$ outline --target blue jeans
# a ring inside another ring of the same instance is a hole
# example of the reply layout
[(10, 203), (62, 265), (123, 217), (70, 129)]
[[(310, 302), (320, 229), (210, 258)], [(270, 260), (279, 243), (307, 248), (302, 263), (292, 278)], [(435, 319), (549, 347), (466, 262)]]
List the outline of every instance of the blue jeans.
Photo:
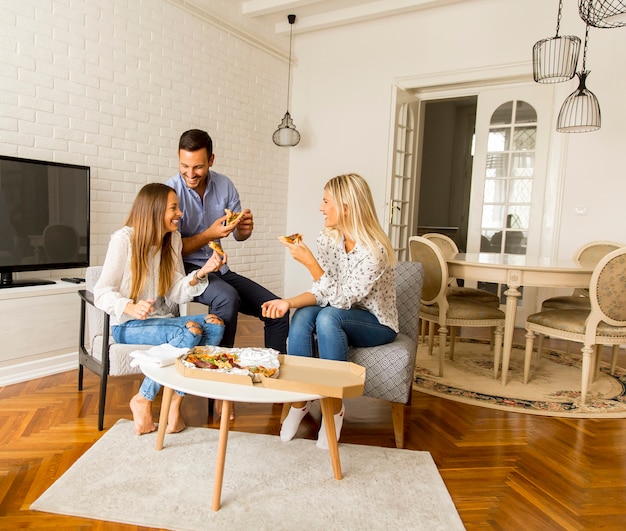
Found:
[(288, 339), (288, 354), (293, 355), (312, 357), (316, 354), (315, 336), (317, 336), (317, 349), (320, 358), (347, 361), (349, 347), (365, 347), (381, 345), (392, 342), (396, 337), (397, 333), (389, 327), (380, 324), (377, 318), (366, 310), (355, 308), (347, 310), (332, 307), (308, 306), (296, 310), (291, 321)]
[[(131, 320), (121, 324), (112, 326), (112, 336), (117, 343), (128, 344), (160, 345), (166, 343), (179, 348), (192, 348), (198, 345), (218, 345), (224, 333), (224, 325), (204, 322), (204, 315), (193, 315), (168, 318), (152, 318), (144, 320)], [(161, 385), (146, 377), (142, 383), (139, 392), (143, 398), (152, 401), (161, 389)], [(185, 326), (190, 320), (200, 325), (203, 334), (194, 334)], [(176, 391), (180, 395), (184, 394)]]
[[(233, 347), (237, 326), (237, 318), (239, 312), (259, 318), (264, 322), (264, 338), (265, 347), (274, 349), (282, 353), (286, 353), (286, 343), (289, 330), (289, 313), (278, 319), (270, 319), (261, 316), (261, 305), (268, 300), (280, 298), (259, 284), (248, 278), (229, 270), (225, 274), (218, 273), (209, 273), (209, 283), (205, 291), (200, 295), (194, 298), (194, 301), (207, 305), (209, 312), (215, 314), (223, 320), (225, 325), (224, 335), (220, 345), (226, 347)], [(185, 262), (185, 268), (188, 273), (198, 268), (198, 266)]]

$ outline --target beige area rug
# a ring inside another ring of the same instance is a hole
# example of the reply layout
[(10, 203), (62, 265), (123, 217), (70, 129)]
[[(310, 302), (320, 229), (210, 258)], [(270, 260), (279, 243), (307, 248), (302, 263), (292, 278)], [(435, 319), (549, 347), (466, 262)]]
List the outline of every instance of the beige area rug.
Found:
[(179, 434), (166, 436), (164, 450), (155, 451), (156, 434), (135, 437), (131, 421), (120, 420), (30, 507), (34, 510), (175, 530), (239, 529), (276, 530), (298, 529), (315, 530), (372, 530), (376, 529), (457, 530), (464, 529), (456, 509), (429, 453), (340, 443), (339, 448), (344, 478), (340, 482), (334, 479), (328, 451), (317, 449), (313, 440), (297, 439), (284, 443), (276, 436), (230, 432), (229, 437), (220, 510), (214, 513), (211, 508), (218, 430), (205, 428), (188, 428)]
[(438, 360), (436, 343), (433, 356), (428, 355), (428, 345), (420, 345), (417, 352), (414, 389), (425, 393), (466, 403), (503, 410), (541, 415), (581, 418), (626, 417), (626, 372), (618, 366), (614, 376), (610, 376), (608, 364), (602, 364), (600, 377), (589, 386), (586, 405), (580, 405), (580, 391), (581, 379), (580, 356), (573, 352), (569, 354), (552, 350), (545, 350), (539, 363), (534, 361), (531, 370), (530, 381), (523, 385), (524, 351), (521, 347), (513, 348), (506, 386), (502, 386), (500, 373), (497, 381), (493, 379), (493, 355), (489, 350), (489, 345), (479, 341), (456, 340), (454, 360), (448, 358), (449, 352), (447, 348), (443, 378), (438, 377)]

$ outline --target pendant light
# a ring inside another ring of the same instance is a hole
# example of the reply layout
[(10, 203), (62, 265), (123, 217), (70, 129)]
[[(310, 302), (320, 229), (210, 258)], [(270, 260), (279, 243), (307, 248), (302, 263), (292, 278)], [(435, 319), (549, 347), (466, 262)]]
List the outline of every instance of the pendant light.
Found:
[(560, 110), (557, 121), (557, 131), (570, 133), (575, 132), (590, 132), (599, 129), (601, 125), (601, 117), (599, 104), (595, 95), (586, 88), (586, 79), (590, 72), (585, 69), (588, 44), (589, 24), (586, 28), (582, 67), (582, 71), (578, 72), (579, 84), (578, 88), (571, 94), (567, 97)]
[(566, 81), (573, 78), (575, 74), (580, 48), (581, 42), (579, 37), (569, 35), (563, 36), (559, 36), (559, 32), (563, 1), (559, 0), (559, 4), (555, 37), (541, 40), (535, 43), (533, 47), (533, 76), (535, 81), (539, 83), (556, 83)]
[(289, 112), (289, 99), (290, 87), (291, 65), (292, 35), (293, 25), (297, 16), (291, 13), (288, 17), (288, 21), (290, 25), (289, 61), (288, 68), (287, 101), (287, 111), (277, 129), (273, 134), (272, 138), (274, 143), (278, 146), (285, 147), (291, 147), (297, 145), (301, 139), (300, 134), (297, 130), (293, 122)]
[(579, 15), (586, 23), (594, 27), (601, 28), (612, 28), (621, 27), (626, 25), (626, 0), (579, 0)]

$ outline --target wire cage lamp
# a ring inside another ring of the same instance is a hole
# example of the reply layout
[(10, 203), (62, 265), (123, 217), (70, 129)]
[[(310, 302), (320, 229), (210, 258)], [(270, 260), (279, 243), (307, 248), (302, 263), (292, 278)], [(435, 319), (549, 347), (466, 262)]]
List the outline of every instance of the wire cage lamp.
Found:
[(287, 16), (290, 27), (289, 56), (288, 71), (287, 98), (287, 110), (282, 120), (277, 129), (273, 134), (272, 138), (274, 143), (278, 146), (283, 147), (292, 147), (298, 144), (301, 138), (300, 134), (297, 130), (294, 124), (288, 109), (289, 109), (290, 80), (291, 74), (292, 31), (296, 17), (293, 13)]
[(562, 106), (558, 116), (556, 129), (558, 132), (573, 133), (590, 132), (599, 129), (601, 125), (601, 116), (599, 104), (596, 96), (586, 88), (586, 80), (590, 72), (586, 70), (586, 58), (588, 43), (589, 25), (586, 26), (585, 41), (583, 55), (582, 70), (576, 73), (579, 79), (579, 85), (577, 89), (567, 97)]
[(585, 22), (591, 26), (599, 28), (612, 28), (621, 27), (626, 25), (626, 0), (579, 0), (579, 15)]
[(563, 2), (559, 0), (559, 4), (555, 37), (543, 39), (535, 43), (533, 47), (533, 73), (534, 81), (540, 83), (557, 83), (566, 81), (573, 78), (575, 74), (580, 48), (581, 41), (579, 37), (570, 35), (559, 36), (560, 25)]

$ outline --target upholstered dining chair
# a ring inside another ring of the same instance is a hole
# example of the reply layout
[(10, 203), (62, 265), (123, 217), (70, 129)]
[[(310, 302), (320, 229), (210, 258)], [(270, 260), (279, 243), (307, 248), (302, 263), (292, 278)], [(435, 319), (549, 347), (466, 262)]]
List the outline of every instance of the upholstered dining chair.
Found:
[[(423, 237), (415, 236), (409, 239), (410, 253), (412, 260), (420, 262), (424, 265), (424, 273), (425, 277), (419, 314), (420, 318), (430, 323), (435, 323), (439, 325), (439, 376), (443, 376), (445, 351), (448, 328), (458, 326), (495, 328), (493, 345), (494, 355), (494, 378), (497, 378), (500, 363), (505, 315), (500, 309), (489, 304), (467, 297), (453, 297), (447, 295), (448, 280), (449, 276), (446, 260), (438, 246), (433, 242)], [(429, 339), (429, 354), (433, 349), (433, 342)]]
[[(571, 295), (559, 296), (548, 298), (542, 302), (541, 310), (556, 309), (578, 309), (590, 311), (591, 307), (589, 296), (589, 290), (586, 288), (576, 288)], [(579, 249), (575, 256), (575, 261), (580, 264), (591, 267), (597, 265), (600, 260), (610, 252), (623, 246), (623, 244), (609, 241), (597, 241), (588, 243)]]
[(424, 266), (417, 262), (399, 262), (396, 267), (396, 301), (398, 312), (400, 332), (392, 343), (371, 347), (349, 348), (349, 361), (366, 367), (366, 376), (363, 395), (388, 401), (391, 405), (395, 439), (397, 448), (404, 448), (404, 428), (405, 406), (410, 403), (417, 349), (418, 320), (424, 275)]
[(81, 392), (83, 388), (83, 372), (85, 367), (99, 376), (100, 380), (98, 415), (98, 431), (103, 429), (108, 376), (118, 376), (141, 373), (140, 367), (130, 367), (130, 353), (137, 350), (149, 350), (153, 345), (127, 344), (116, 344), (110, 334), (109, 315), (94, 306), (93, 289), (100, 276), (102, 268), (101, 266), (93, 266), (86, 269), (85, 278), (85, 290), (79, 290), (79, 295), (81, 299), (79, 345), (79, 361), (78, 388)]
[[(581, 403), (585, 403), (591, 377), (595, 377), (599, 363), (599, 350), (593, 347), (600, 345), (613, 345), (613, 353), (611, 364), (613, 370), (618, 346), (626, 343), (626, 280), (626, 247), (621, 247), (603, 257), (596, 266), (592, 275), (589, 288), (590, 310), (578, 309), (545, 310), (528, 316), (526, 324), (526, 336), (524, 382), (528, 382), (533, 354), (533, 346), (535, 334), (543, 335), (582, 343)], [(538, 347), (538, 358), (542, 352)]]

